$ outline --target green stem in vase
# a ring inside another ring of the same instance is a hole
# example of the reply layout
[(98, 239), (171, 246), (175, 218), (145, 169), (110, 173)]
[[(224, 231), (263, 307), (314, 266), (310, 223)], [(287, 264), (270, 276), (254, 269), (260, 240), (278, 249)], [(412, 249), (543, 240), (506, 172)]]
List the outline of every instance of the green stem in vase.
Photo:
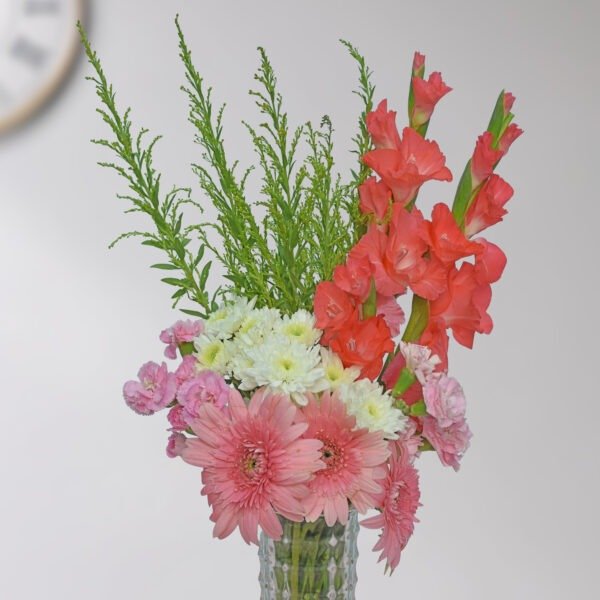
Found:
[(292, 600), (296, 600), (299, 599), (299, 582), (300, 558), (302, 547), (303, 536), (302, 533), (302, 523), (294, 523), (292, 527), (292, 541), (291, 564), (291, 584)]

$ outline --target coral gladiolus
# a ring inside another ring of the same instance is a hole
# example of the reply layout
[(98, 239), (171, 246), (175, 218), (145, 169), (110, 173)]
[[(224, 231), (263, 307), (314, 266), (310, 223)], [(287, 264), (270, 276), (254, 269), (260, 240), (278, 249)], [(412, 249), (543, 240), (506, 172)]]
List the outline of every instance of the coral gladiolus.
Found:
[(494, 168), (503, 155), (502, 151), (494, 147), (493, 143), (494, 141), (493, 136), (488, 130), (478, 137), (471, 162), (472, 189), (474, 189), (492, 174)]
[(445, 166), (445, 158), (436, 142), (426, 140), (414, 130), (410, 128), (404, 128), (402, 140), (399, 150), (385, 149), (376, 149), (364, 155), (363, 160), (366, 165), (374, 170), (391, 190), (395, 201), (405, 205), (413, 200), (421, 185), (429, 180), (452, 181), (452, 175), (449, 169)]
[(429, 347), (435, 355), (437, 355), (440, 359), (439, 369), (445, 372), (448, 368), (448, 356), (449, 338), (446, 329), (446, 325), (442, 318), (430, 316), (429, 321), (426, 328), (420, 337), (419, 344)]
[(450, 273), (448, 291), (437, 300), (430, 303), (430, 314), (433, 318), (437, 317), (441, 318), (447, 327), (451, 328), (456, 341), (467, 347), (472, 348), (475, 332), (484, 333), (490, 333), (493, 325), (490, 317), (486, 312), (491, 300), (491, 289), (489, 285), (479, 283), (474, 265), (464, 262), (459, 269), (454, 268)]
[(384, 355), (393, 351), (394, 345), (390, 331), (382, 316), (378, 315), (362, 321), (358, 321), (348, 324), (331, 339), (329, 346), (341, 359), (345, 367), (357, 366), (361, 368), (361, 376), (374, 380), (379, 374), (382, 367)]
[(512, 93), (508, 92), (504, 92), (503, 101), (504, 115), (507, 116), (510, 112), (515, 101), (515, 97)]
[(443, 203), (438, 203), (433, 208), (431, 220), (427, 222), (426, 229), (426, 239), (434, 255), (445, 264), (453, 264), (460, 259), (477, 253), (481, 251), (481, 246), (474, 242), (470, 242), (459, 228), (449, 207)]
[(477, 255), (476, 259), (474, 272), (477, 279), (480, 284), (490, 284), (499, 280), (504, 270), (507, 261), (506, 256), (500, 247), (482, 238), (477, 238), (475, 241), (482, 247), (482, 251)]
[(337, 330), (343, 327), (345, 323), (355, 318), (357, 314), (356, 308), (349, 295), (334, 283), (329, 281), (323, 281), (316, 288), (314, 303), (314, 310), (316, 318), (316, 326), (321, 329), (326, 329)]
[(400, 328), (405, 320), (405, 316), (404, 312), (397, 302), (395, 297), (391, 296), (384, 296), (377, 293), (376, 302), (376, 314), (383, 317), (393, 337), (397, 336), (400, 332)]
[(394, 205), (393, 212), (385, 253), (385, 261), (390, 277), (404, 282), (412, 288), (414, 292), (428, 299), (435, 299), (446, 289), (447, 271), (434, 257), (425, 258), (424, 254), (430, 249), (427, 242), (427, 225), (420, 212), (416, 208), (409, 212), (400, 205)]
[(413, 76), (412, 81), (412, 85), (414, 101), (414, 105), (410, 120), (412, 127), (418, 127), (429, 121), (435, 107), (441, 98), (453, 89), (446, 85), (442, 79), (441, 73), (437, 72), (432, 72), (427, 80), (420, 77)]
[(471, 237), (490, 226), (502, 221), (503, 217), (507, 212), (504, 206), (509, 201), (513, 194), (514, 190), (507, 182), (497, 175), (493, 174), (485, 183), (474, 199), (466, 214), (465, 221), (465, 235)]
[(365, 301), (370, 293), (373, 269), (372, 265), (366, 256), (364, 257), (349, 257), (345, 265), (339, 265), (334, 269), (333, 279), (338, 288), (351, 295), (357, 299), (361, 303)]
[(349, 256), (349, 260), (356, 261), (366, 259), (370, 262), (373, 270), (373, 276), (377, 292), (386, 296), (392, 296), (403, 293), (406, 289), (407, 281), (405, 277), (398, 278), (393, 276), (393, 270), (388, 274), (388, 263), (386, 257), (386, 249), (388, 242), (388, 237), (385, 233), (372, 226), (369, 230), (350, 251)]
[(378, 221), (384, 221), (391, 202), (391, 191), (382, 181), (377, 181), (375, 177), (370, 177), (358, 188), (360, 200), (360, 209), (363, 214), (374, 215)]
[(423, 78), (424, 74), (425, 66), (425, 56), (417, 51), (414, 54), (412, 68), (412, 75), (415, 77)]
[(382, 100), (375, 110), (366, 115), (366, 125), (370, 135), (376, 148), (383, 149), (398, 149), (400, 146), (400, 138), (396, 124), (396, 111), (387, 111), (387, 100)]
[(430, 249), (427, 242), (426, 225), (421, 213), (416, 209), (409, 212), (399, 204), (395, 204), (392, 209), (392, 216), (387, 235), (372, 226), (350, 253), (350, 257), (354, 259), (368, 258), (373, 268), (373, 275), (377, 292), (385, 296), (391, 296), (403, 293), (409, 285), (418, 294), (427, 299), (436, 299), (446, 288), (447, 270), (435, 256), (427, 258), (423, 255)]
[(512, 144), (523, 132), (523, 130), (515, 124), (510, 124), (502, 134), (498, 143), (498, 146), (503, 155), (507, 153), (509, 149)]

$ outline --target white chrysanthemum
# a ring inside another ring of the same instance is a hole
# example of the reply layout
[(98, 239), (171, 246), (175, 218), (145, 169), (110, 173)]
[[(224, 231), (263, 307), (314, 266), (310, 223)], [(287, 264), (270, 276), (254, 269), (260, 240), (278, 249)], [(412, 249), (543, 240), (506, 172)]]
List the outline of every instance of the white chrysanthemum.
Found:
[(252, 389), (256, 387), (266, 386), (271, 391), (277, 393), (283, 393), (289, 396), (298, 404), (304, 405), (308, 402), (306, 394), (311, 392), (316, 393), (323, 391), (328, 387), (320, 361), (319, 348), (315, 347), (309, 348), (282, 335), (274, 335), (265, 340), (264, 344), (247, 349), (246, 352), (253, 365), (241, 371), (241, 389)]
[(229, 363), (228, 364), (230, 376), (239, 382), (239, 388), (242, 390), (253, 390), (260, 387), (252, 376), (249, 374), (248, 369), (254, 366), (254, 362), (248, 355), (245, 348), (237, 346), (237, 347), (230, 347)]
[(433, 372), (436, 366), (442, 362), (437, 355), (433, 354), (429, 347), (411, 343), (400, 342), (400, 350), (406, 361), (406, 366), (417, 378), (419, 382), (423, 385)]
[(221, 340), (212, 338), (204, 334), (195, 339), (194, 344), (196, 351), (195, 355), (198, 360), (197, 370), (211, 370), (223, 374), (227, 373), (229, 360), (226, 343)]
[(239, 328), (241, 324), (246, 317), (253, 309), (256, 299), (248, 300), (245, 298), (235, 297), (231, 300), (221, 305), (217, 310), (210, 314), (204, 323), (204, 333), (212, 338), (227, 339), (231, 337)]
[(291, 339), (309, 346), (316, 344), (320, 338), (322, 332), (315, 327), (315, 318), (313, 314), (305, 310), (301, 309), (290, 316), (284, 316), (277, 328), (277, 332)]
[(383, 431), (386, 439), (396, 439), (406, 426), (407, 418), (402, 411), (393, 406), (393, 399), (389, 392), (385, 392), (380, 385), (367, 379), (362, 379), (351, 384), (340, 387), (340, 395), (346, 405), (348, 413), (356, 417), (357, 427), (366, 428), (372, 431)]
[(262, 343), (273, 333), (274, 329), (278, 327), (281, 322), (281, 313), (276, 309), (263, 308), (261, 309), (253, 309), (243, 319), (235, 335), (234, 342), (235, 346), (254, 346)]
[(360, 368), (354, 367), (344, 368), (342, 361), (337, 354), (326, 348), (322, 347), (320, 350), (323, 370), (330, 389), (334, 390), (343, 385), (349, 385), (357, 379), (360, 373)]

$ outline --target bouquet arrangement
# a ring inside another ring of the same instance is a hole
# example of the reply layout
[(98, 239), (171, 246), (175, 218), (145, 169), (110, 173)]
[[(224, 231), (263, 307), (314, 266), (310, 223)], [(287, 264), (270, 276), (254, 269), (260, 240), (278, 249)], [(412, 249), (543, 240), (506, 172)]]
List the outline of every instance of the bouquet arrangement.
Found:
[[(375, 549), (391, 571), (395, 569), (414, 529), (420, 497), (416, 460), (423, 452), (434, 451), (443, 465), (457, 469), (472, 436), (465, 418), (465, 397), (460, 383), (448, 374), (449, 330), (458, 344), (472, 348), (475, 333), (491, 333), (491, 285), (499, 279), (507, 261), (501, 249), (478, 233), (502, 220), (514, 190), (494, 170), (522, 130), (512, 122), (513, 95), (501, 92), (486, 131), (479, 137), (458, 184), (452, 205), (436, 203), (428, 218), (416, 207), (420, 186), (429, 181), (453, 181), (438, 143), (425, 138), (435, 105), (451, 90), (436, 71), (425, 77), (425, 56), (415, 52), (408, 101), (408, 125), (400, 131), (385, 99), (375, 107), (372, 73), (354, 46), (343, 42), (358, 66), (362, 111), (354, 141), (358, 163), (347, 179), (334, 172), (331, 121), (325, 116), (318, 126), (308, 123), (291, 130), (270, 61), (262, 49), (252, 94), (261, 117), (258, 126), (245, 124), (256, 150), (261, 189), (253, 199), (245, 188), (254, 168), (241, 172), (224, 151), (223, 108), (214, 108), (211, 92), (193, 64), (189, 49), (177, 22), (191, 123), (202, 151), (202, 162), (193, 166), (202, 191), (217, 211), (217, 221), (185, 224), (193, 210), (204, 211), (187, 188), (164, 191), (152, 161), (155, 139), (146, 143), (146, 129), (134, 135), (129, 112), (120, 113), (99, 61), (83, 34), (102, 108), (98, 110), (115, 135), (109, 140), (96, 140), (117, 155), (111, 166), (127, 181), (129, 209), (150, 216), (152, 231), (127, 233), (164, 254), (164, 261), (153, 265), (173, 291), (174, 306), (187, 299), (194, 306), (181, 309), (190, 316), (159, 333), (170, 363), (147, 362), (123, 390), (127, 405), (142, 416), (164, 411), (170, 433), (166, 452), (202, 469), (202, 491), (212, 509), (215, 536), (223, 539), (237, 529), (247, 543), (261, 543), (263, 598), (354, 598), (356, 513), (376, 512), (360, 524), (381, 531)], [(209, 292), (211, 264), (216, 259), (224, 268), (226, 284)]]

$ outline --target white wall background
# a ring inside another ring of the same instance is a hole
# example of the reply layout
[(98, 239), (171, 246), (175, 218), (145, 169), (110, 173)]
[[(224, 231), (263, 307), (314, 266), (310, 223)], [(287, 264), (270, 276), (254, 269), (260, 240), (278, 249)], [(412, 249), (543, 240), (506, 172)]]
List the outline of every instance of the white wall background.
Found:
[[(526, 131), (498, 170), (516, 189), (507, 221), (488, 233), (510, 256), (505, 276), (495, 288), (492, 312), (497, 328), (489, 338), (478, 338), (475, 352), (453, 350), (450, 367), (468, 392), (474, 441), (458, 475), (443, 469), (432, 455), (422, 459), (422, 519), (394, 577), (384, 577), (371, 549), (376, 533), (361, 532), (358, 597), (474, 600), (599, 598), (597, 578), (598, 544), (598, 304), (598, 174), (599, 10), (596, 1), (358, 1), (156, 2), (105, 0), (93, 2), (90, 34), (123, 103), (133, 105), (135, 120), (167, 135), (156, 156), (167, 182), (194, 185), (188, 163), (199, 158), (187, 121), (172, 18), (179, 10), (200, 70), (229, 104), (226, 135), (230, 149), (246, 162), (252, 159), (240, 118), (255, 119), (247, 92), (257, 60), (255, 46), (264, 45), (271, 54), (293, 121), (330, 114), (337, 128), (340, 169), (351, 165), (346, 153), (358, 106), (351, 92), (355, 84), (355, 67), (335, 40), (343, 36), (359, 46), (375, 71), (379, 98), (387, 96), (403, 116), (412, 53), (417, 48), (427, 54), (429, 69), (440, 70), (455, 91), (441, 102), (431, 128), (457, 178), (478, 134), (484, 129), (498, 91), (504, 86), (517, 94), (516, 118)], [(0, 449), (0, 597), (9, 600), (75, 600), (258, 597), (256, 551), (234, 536), (224, 542), (214, 542), (197, 470), (164, 456), (165, 423), (162, 417), (142, 419), (124, 408), (119, 389), (144, 361), (162, 357), (157, 334), (178, 316), (169, 309), (168, 290), (147, 267), (156, 256), (132, 241), (108, 253), (107, 242), (137, 222), (121, 214), (115, 192), (123, 190), (119, 181), (93, 164), (105, 156), (87, 140), (103, 134), (83, 61), (59, 99), (31, 125), (0, 141), (0, 216), (2, 424)], [(450, 201), (454, 187), (433, 183), (422, 197)]]

